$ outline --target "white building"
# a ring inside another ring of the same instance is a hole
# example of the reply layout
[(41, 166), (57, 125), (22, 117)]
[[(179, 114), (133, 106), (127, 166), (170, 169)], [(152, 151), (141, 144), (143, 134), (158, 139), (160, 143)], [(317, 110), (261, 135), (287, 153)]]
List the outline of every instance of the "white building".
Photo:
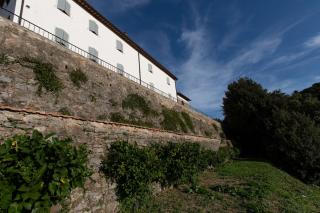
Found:
[(10, 19), (26, 27), (30, 22), (57, 36), (54, 40), (72, 50), (77, 47), (89, 53), (88, 57), (96, 62), (106, 64), (106, 62), (116, 68), (112, 69), (127, 77), (165, 96), (177, 101), (176, 80), (178, 79), (173, 74), (126, 35), (100, 14), (84, 0), (10, 0), (9, 4), (6, 4), (2, 7), (21, 17), (15, 17), (8, 12), (1, 11), (0, 15)]

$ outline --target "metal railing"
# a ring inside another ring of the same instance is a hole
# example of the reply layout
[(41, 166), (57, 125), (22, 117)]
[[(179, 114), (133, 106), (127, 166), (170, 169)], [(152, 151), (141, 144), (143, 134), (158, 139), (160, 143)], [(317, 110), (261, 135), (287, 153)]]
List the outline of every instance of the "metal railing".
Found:
[[(153, 91), (158, 93), (159, 94), (176, 102), (177, 102), (177, 98), (173, 97), (173, 96), (162, 91), (134, 76), (118, 68), (103, 60), (98, 57), (93, 55), (77, 46), (63, 39), (35, 24), (4, 8), (0, 7), (0, 9), (7, 13), (7, 15), (8, 19), (33, 32), (59, 44), (72, 51), (78, 54), (91, 60), (107, 69), (115, 72), (124, 77)], [(15, 20), (16, 17), (18, 19), (17, 23)]]

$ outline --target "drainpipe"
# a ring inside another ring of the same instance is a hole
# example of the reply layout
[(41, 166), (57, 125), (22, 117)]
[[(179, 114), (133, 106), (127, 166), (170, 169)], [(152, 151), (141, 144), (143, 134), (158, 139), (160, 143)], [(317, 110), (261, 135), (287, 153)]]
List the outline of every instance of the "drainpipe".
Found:
[(139, 74), (140, 86), (142, 84), (141, 71), (141, 67), (140, 56), (140, 52), (138, 52), (138, 56), (139, 70)]
[(21, 5), (19, 19), (19, 21), (18, 22), (20, 26), (21, 24), (23, 13), (24, 8), (25, 0), (22, 0)]

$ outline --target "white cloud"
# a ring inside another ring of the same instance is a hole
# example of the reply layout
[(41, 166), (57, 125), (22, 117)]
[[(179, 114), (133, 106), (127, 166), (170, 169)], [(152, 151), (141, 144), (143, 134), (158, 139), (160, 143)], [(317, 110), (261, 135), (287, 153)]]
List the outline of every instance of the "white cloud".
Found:
[(320, 34), (319, 34), (315, 36), (310, 39), (306, 42), (305, 41), (305, 46), (309, 48), (316, 48), (320, 47)]
[(190, 56), (180, 66), (177, 70), (182, 70), (179, 74), (179, 83), (184, 93), (191, 97), (193, 105), (198, 108), (205, 111), (220, 110), (222, 103), (222, 98), (229, 83), (241, 76), (241, 72), (248, 66), (256, 64), (260, 62), (274, 53), (282, 42), (281, 36), (275, 35), (259, 38), (251, 43), (228, 61), (222, 62), (218, 60), (214, 53), (215, 49), (211, 40), (212, 35), (206, 29), (206, 24), (203, 23), (196, 26), (196, 28), (192, 30), (183, 30), (180, 40), (185, 43)]

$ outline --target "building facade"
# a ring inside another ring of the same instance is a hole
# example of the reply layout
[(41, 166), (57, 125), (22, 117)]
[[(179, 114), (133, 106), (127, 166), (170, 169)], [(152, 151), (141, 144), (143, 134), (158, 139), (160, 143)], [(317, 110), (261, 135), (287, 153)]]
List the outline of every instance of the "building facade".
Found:
[[(4, 8), (57, 36), (55, 41), (66, 47), (71, 43), (90, 54), (87, 56), (95, 62), (98, 58), (107, 62), (117, 69), (119, 73), (124, 72), (128, 74), (139, 81), (150, 89), (157, 91), (174, 100), (177, 100), (176, 82), (177, 78), (173, 74), (126, 35), (100, 14), (84, 0), (11, 0), (9, 4), (4, 4)], [(19, 17), (13, 17), (8, 13), (1, 11), (0, 15), (10, 19), (17, 23), (24, 24)]]

